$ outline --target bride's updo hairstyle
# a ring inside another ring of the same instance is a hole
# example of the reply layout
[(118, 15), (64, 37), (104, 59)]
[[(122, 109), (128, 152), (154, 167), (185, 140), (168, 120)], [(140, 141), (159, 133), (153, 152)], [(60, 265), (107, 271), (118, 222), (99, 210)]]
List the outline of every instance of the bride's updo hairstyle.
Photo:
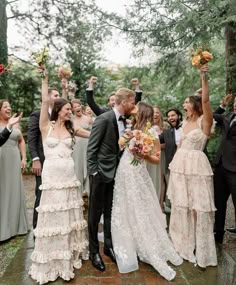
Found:
[(192, 105), (192, 110), (198, 114), (200, 117), (203, 113), (202, 108), (202, 104), (201, 97), (196, 95), (192, 96), (188, 96), (190, 104)]
[(153, 124), (153, 112), (154, 114), (153, 108), (152, 106), (148, 104), (143, 102), (139, 102), (137, 105), (138, 109), (135, 120), (134, 125), (134, 129), (144, 130), (147, 124), (147, 122), (150, 122), (152, 126)]
[[(56, 100), (53, 107), (51, 115), (51, 121), (55, 121), (55, 123), (58, 119), (59, 112), (60, 112), (64, 105), (69, 104), (67, 103), (72, 104), (66, 100), (62, 98), (60, 98)], [(72, 120), (68, 120), (66, 121), (65, 122), (65, 126), (69, 133), (71, 134), (72, 138), (74, 138), (74, 130), (73, 125), (71, 121)]]

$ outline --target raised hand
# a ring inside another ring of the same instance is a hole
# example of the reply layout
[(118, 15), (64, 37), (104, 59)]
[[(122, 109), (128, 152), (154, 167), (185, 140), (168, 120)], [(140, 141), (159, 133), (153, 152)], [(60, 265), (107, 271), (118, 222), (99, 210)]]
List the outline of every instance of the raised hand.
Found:
[(8, 127), (11, 129), (13, 126), (14, 125), (18, 123), (21, 119), (23, 115), (22, 111), (18, 117), (16, 113), (9, 119), (8, 123)]
[(89, 81), (89, 89), (93, 89), (95, 83), (97, 82), (98, 78), (94, 76), (92, 76)]
[(132, 80), (131, 78), (131, 83), (132, 83), (135, 89), (135, 90), (139, 90), (140, 89), (139, 82), (138, 78), (133, 78)]
[(222, 107), (226, 107), (231, 100), (232, 100), (233, 96), (233, 94), (228, 94), (222, 98), (221, 103)]

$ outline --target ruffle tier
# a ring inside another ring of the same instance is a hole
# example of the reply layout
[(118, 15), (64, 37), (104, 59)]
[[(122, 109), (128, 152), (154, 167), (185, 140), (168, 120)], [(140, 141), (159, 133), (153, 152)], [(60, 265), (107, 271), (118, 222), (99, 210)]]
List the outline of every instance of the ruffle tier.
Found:
[(68, 189), (77, 188), (81, 186), (81, 183), (77, 180), (68, 182), (52, 182), (48, 183), (46, 182), (42, 183), (39, 187), (40, 190), (59, 190)]
[(179, 149), (175, 155), (169, 167), (170, 169), (170, 175), (168, 187), (167, 194), (172, 204), (177, 207), (182, 207), (192, 209), (199, 211), (208, 212), (215, 211), (216, 209), (214, 203), (213, 178), (212, 177), (213, 173), (209, 162), (205, 154), (201, 151), (193, 150)]
[(77, 222), (72, 223), (71, 225), (67, 225), (50, 227), (42, 227), (34, 229), (34, 233), (35, 237), (49, 237), (57, 235), (64, 235), (68, 234), (73, 231), (80, 231), (85, 229), (86, 227), (87, 229), (87, 223), (84, 219), (83, 221)]
[(194, 150), (182, 149), (180, 148), (176, 153), (172, 161), (169, 165), (169, 170), (170, 168), (171, 172), (175, 172), (181, 174), (189, 175), (206, 176), (212, 176), (213, 172), (211, 166), (205, 153), (199, 150)]
[(50, 212), (61, 211), (66, 211), (68, 210), (81, 208), (84, 204), (84, 202), (82, 198), (80, 200), (76, 201), (71, 201), (66, 203), (56, 204), (45, 205), (41, 205), (38, 207), (36, 209), (38, 213)]

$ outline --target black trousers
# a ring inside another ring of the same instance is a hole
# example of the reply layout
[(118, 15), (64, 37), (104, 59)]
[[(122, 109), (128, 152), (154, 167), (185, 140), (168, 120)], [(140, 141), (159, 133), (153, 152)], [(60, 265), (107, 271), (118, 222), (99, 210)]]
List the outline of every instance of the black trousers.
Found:
[(36, 184), (35, 189), (35, 200), (33, 216), (33, 229), (35, 229), (37, 224), (38, 216), (38, 211), (37, 213), (36, 209), (39, 205), (40, 203), (41, 194), (42, 192), (43, 191), (39, 190), (39, 186), (40, 186), (42, 182), (41, 180), (41, 176), (37, 176), (35, 175)]
[(109, 183), (104, 183), (99, 173), (94, 176), (92, 175), (89, 176), (90, 184), (90, 195), (89, 199), (88, 220), (89, 242), (89, 247), (90, 253), (94, 254), (99, 252), (98, 229), (99, 222), (102, 214), (104, 215), (104, 249), (112, 248), (111, 229), (111, 211), (112, 207), (113, 195), (114, 180)]
[[(214, 175), (214, 185), (215, 205), (217, 210), (215, 214), (215, 226), (214, 224), (215, 237), (217, 241), (223, 241), (225, 223), (227, 204), (228, 199), (230, 195), (231, 194), (235, 210), (236, 208), (236, 173), (234, 172), (229, 171), (224, 168), (222, 164), (220, 164), (215, 168)], [(236, 216), (235, 218), (235, 223), (236, 221)]]

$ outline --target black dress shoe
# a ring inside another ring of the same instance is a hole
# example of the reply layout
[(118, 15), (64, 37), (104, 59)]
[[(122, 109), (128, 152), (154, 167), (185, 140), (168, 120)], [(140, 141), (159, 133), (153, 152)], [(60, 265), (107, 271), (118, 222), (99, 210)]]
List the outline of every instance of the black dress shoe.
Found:
[(100, 271), (103, 271), (101, 272), (105, 271), (105, 265), (99, 253), (94, 253), (96, 254), (90, 254), (90, 256), (89, 257), (94, 267)]
[(112, 261), (116, 263), (116, 257), (113, 249), (111, 248), (107, 248), (109, 249), (104, 249), (104, 253), (107, 257), (108, 255), (112, 260)]
[(236, 227), (231, 227), (233, 228), (227, 228), (226, 231), (231, 233), (236, 234)]

